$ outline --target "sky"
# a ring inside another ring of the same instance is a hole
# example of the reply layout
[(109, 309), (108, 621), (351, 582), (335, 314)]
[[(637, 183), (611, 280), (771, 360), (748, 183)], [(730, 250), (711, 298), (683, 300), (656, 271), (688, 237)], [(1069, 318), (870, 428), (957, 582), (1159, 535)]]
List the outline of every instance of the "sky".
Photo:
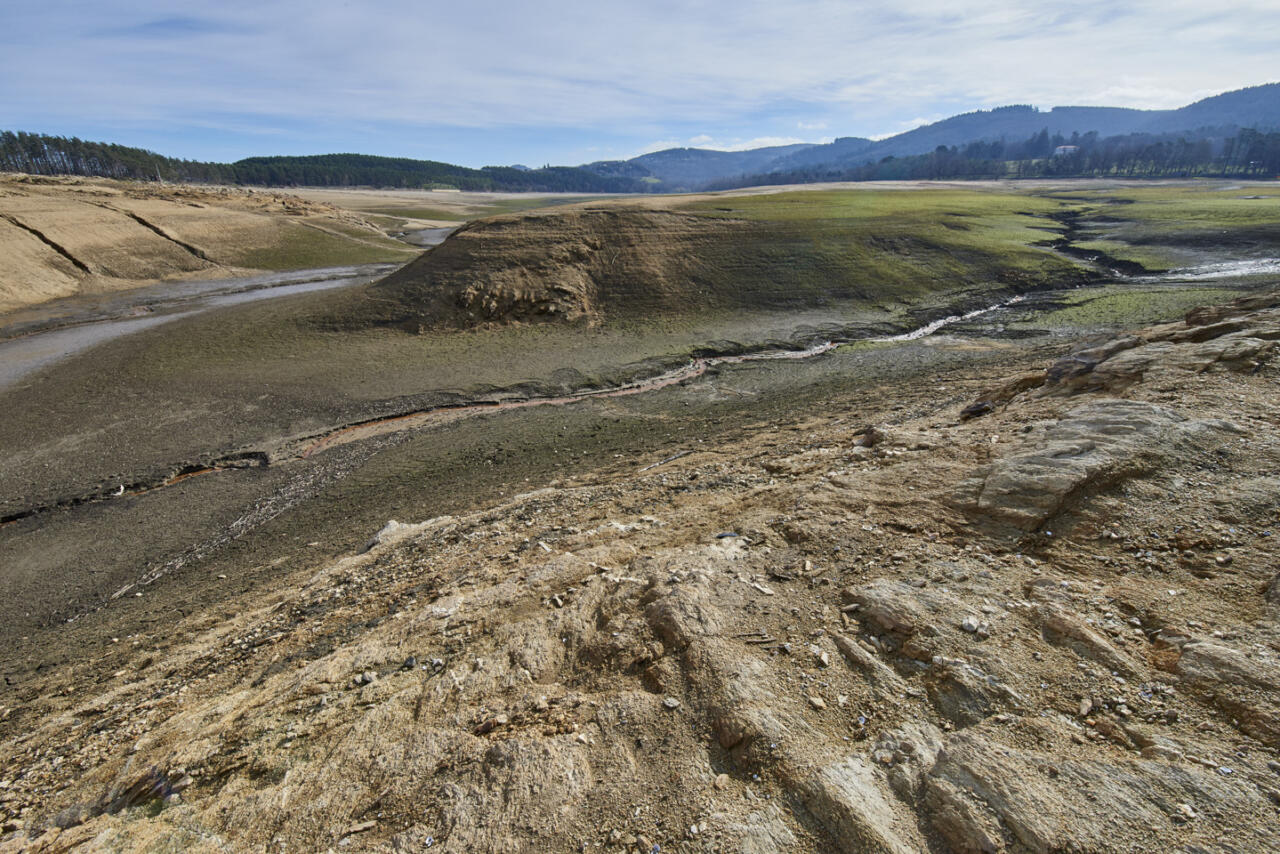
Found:
[(542, 2), (402, 0), (220, 0), (196, 4), (165, 0), (0, 0), (0, 127), (115, 142), (191, 159), (229, 161), (253, 155), (353, 152), (438, 160), (465, 165), (572, 165), (679, 146), (736, 149), (855, 136), (885, 137), (953, 114), (1013, 103), (1171, 108), (1215, 93), (1280, 80), (1280, 3), (1275, 0), (1005, 0), (685, 0), (546, 0)]

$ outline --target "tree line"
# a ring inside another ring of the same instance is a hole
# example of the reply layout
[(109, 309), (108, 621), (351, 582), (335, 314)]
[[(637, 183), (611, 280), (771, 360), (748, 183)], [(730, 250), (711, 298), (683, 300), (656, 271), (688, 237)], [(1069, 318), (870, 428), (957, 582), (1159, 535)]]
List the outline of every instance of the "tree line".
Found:
[(571, 167), (546, 167), (539, 169), (508, 167), (467, 168), (442, 162), (352, 154), (304, 156), (252, 157), (232, 163), (204, 162), (171, 158), (141, 148), (33, 133), (0, 131), (0, 170), (41, 175), (72, 175), (180, 183), (210, 183), (261, 186), (315, 186), (332, 187), (365, 186), (422, 189), (454, 189), (470, 191), (587, 192), (623, 193), (644, 191), (644, 184), (632, 178), (599, 176), (587, 170)]
[(729, 189), (735, 187), (841, 181), (910, 180), (939, 180), (1052, 177), (1167, 178), (1217, 177), (1268, 180), (1280, 178), (1280, 133), (1242, 129), (1229, 136), (1188, 138), (1184, 136), (1135, 134), (1100, 139), (1096, 133), (1051, 136), (1046, 129), (1025, 140), (1010, 142), (1002, 140), (975, 142), (960, 146), (941, 146), (927, 154), (899, 157), (888, 156), (877, 162), (857, 165), (824, 165), (715, 182), (709, 189)]

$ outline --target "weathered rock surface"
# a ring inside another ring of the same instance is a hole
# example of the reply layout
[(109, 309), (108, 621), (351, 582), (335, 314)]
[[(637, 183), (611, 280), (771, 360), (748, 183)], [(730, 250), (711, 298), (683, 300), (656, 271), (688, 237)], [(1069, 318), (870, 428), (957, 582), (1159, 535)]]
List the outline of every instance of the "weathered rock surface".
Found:
[(1191, 420), (1165, 407), (1137, 401), (1104, 398), (1072, 409), (1064, 418), (1046, 426), (1033, 428), (1018, 450), (994, 462), (960, 485), (956, 500), (965, 509), (1030, 532), (1045, 524), (1088, 488), (1110, 484), (1158, 465), (1159, 459), (1189, 443), (1216, 443), (1242, 431), (1225, 420)]
[(955, 852), (1028, 851), (1032, 852), (1089, 851), (1174, 850), (1196, 844), (1215, 846), (1225, 835), (1243, 849), (1270, 850), (1280, 843), (1272, 823), (1255, 821), (1258, 815), (1273, 815), (1276, 807), (1255, 789), (1198, 766), (1142, 760), (1079, 760), (1005, 746), (980, 733), (962, 733), (948, 738), (925, 783), (925, 806), (930, 824)]

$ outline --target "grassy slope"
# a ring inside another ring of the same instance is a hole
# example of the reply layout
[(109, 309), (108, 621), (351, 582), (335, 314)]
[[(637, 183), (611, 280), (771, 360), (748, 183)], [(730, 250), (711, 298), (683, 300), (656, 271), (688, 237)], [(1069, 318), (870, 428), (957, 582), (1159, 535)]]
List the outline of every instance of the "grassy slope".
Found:
[(826, 260), (864, 283), (871, 292), (896, 298), (917, 297), (955, 281), (981, 282), (990, 279), (1037, 284), (1076, 274), (1076, 267), (1032, 244), (1047, 238), (1044, 216), (1061, 208), (1063, 203), (1021, 193), (987, 189), (944, 189), (802, 192), (736, 197), (697, 203), (686, 208), (712, 216), (740, 218), (767, 225), (769, 229), (792, 240), (796, 247)]
[(325, 224), (325, 231), (287, 222), (274, 240), (265, 245), (238, 247), (227, 252), (235, 266), (253, 269), (284, 271), (380, 262), (403, 262), (414, 257), (419, 250), (369, 231), (335, 223)]
[(697, 203), (685, 208), (711, 217), (738, 218), (763, 225), (777, 242), (781, 257), (801, 261), (798, 267), (771, 272), (797, 276), (796, 286), (806, 287), (805, 276), (833, 271), (857, 283), (858, 290), (868, 297), (898, 301), (922, 298), (937, 290), (951, 290), (959, 281), (976, 286), (995, 282), (1037, 284), (1074, 276), (1079, 270), (1059, 257), (1030, 245), (1046, 237), (1044, 220), (1030, 214), (1046, 214), (1061, 207), (1059, 203), (1018, 193), (981, 190), (926, 189), (910, 191), (868, 190), (786, 193), (737, 197)]
[[(135, 336), (105, 349), (100, 358), (128, 362), (123, 374), (147, 388), (180, 387), (189, 382), (263, 385), (262, 391), (285, 395), (296, 384), (301, 398), (321, 389), (360, 400), (418, 393), (433, 389), (467, 390), (548, 377), (556, 369), (572, 366), (589, 373), (659, 354), (684, 352), (714, 338), (774, 338), (798, 324), (819, 324), (828, 314), (821, 306), (785, 312), (693, 313), (686, 317), (632, 318), (592, 331), (541, 326), (417, 336), (382, 329), (318, 334), (309, 321), (345, 305), (350, 295), (319, 293), (229, 310)], [(1054, 210), (1059, 203), (1021, 195), (976, 191), (856, 191), (848, 192), (804, 192), (699, 202), (686, 209), (714, 219), (744, 219), (776, 235), (770, 244), (724, 245), (724, 254), (752, 254), (760, 264), (754, 281), (739, 286), (797, 289), (830, 285), (825, 277), (844, 276), (871, 303), (892, 306), (922, 298), (933, 288), (952, 289), (957, 281), (994, 285), (1001, 275), (1038, 280), (1078, 273), (1071, 264), (1027, 243), (1044, 238), (1040, 221), (1018, 212)], [(867, 305), (840, 305), (839, 319), (853, 322), (904, 319)]]

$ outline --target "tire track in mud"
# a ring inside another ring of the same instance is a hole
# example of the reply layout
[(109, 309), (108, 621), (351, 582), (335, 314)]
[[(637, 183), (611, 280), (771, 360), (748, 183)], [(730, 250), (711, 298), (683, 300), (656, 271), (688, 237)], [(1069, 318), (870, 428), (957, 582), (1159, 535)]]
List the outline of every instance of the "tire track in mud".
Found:
[(114, 490), (107, 488), (0, 515), (0, 527), (46, 513), (121, 498), (141, 496), (193, 478), (236, 469), (265, 468), (309, 459), (331, 448), (370, 438), (443, 424), (483, 413), (548, 406), (565, 405), (585, 400), (633, 395), (668, 387), (701, 376), (714, 366), (754, 361), (810, 358), (832, 350), (837, 344), (826, 342), (807, 349), (696, 358), (687, 365), (652, 377), (605, 389), (585, 391), (559, 396), (538, 397), (507, 401), (475, 401), (424, 408), (350, 423), (292, 442), (276, 452), (256, 450), (237, 452), (211, 460), (190, 462), (171, 467), (164, 477), (123, 482)]
[[(308, 460), (333, 448), (369, 439), (442, 425), (480, 414), (552, 406), (563, 406), (588, 400), (632, 396), (671, 387), (701, 377), (715, 367), (756, 362), (802, 360), (820, 356), (847, 342), (830, 340), (800, 350), (780, 350), (694, 357), (685, 365), (662, 373), (603, 389), (586, 390), (563, 395), (507, 400), (483, 400), (427, 407), (348, 423), (289, 443), (274, 451), (246, 450), (211, 459), (184, 463), (171, 467), (164, 477), (121, 483), (114, 491), (106, 488), (0, 516), (0, 527), (50, 512), (116, 499), (141, 496), (194, 478), (231, 470), (277, 466)], [(955, 323), (966, 321), (1020, 302), (1024, 297), (1020, 295), (961, 315), (950, 315), (898, 335), (874, 337), (869, 340), (890, 342), (919, 340)]]
[(475, 402), (429, 408), (355, 423), (333, 430), (306, 444), (298, 454), (299, 458), (308, 458), (331, 447), (387, 433), (445, 423), (476, 414), (515, 409), (565, 405), (586, 400), (629, 396), (657, 390), (700, 377), (718, 365), (770, 360), (807, 359), (828, 352), (838, 345), (829, 341), (803, 350), (789, 351), (770, 351), (759, 353), (694, 358), (687, 365), (643, 380), (639, 380), (605, 389), (584, 391), (561, 396), (528, 398), (524, 400)]

